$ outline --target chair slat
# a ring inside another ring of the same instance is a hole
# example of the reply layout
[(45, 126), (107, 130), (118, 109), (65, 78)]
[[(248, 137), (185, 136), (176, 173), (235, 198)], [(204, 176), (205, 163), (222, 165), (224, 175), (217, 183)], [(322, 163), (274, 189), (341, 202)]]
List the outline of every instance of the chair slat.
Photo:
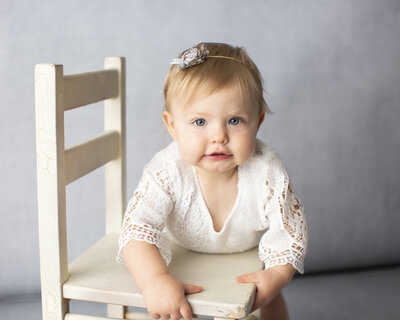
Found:
[(119, 153), (118, 144), (119, 135), (118, 131), (108, 130), (90, 139), (70, 147), (65, 150), (66, 180), (66, 184), (68, 184), (83, 176), (100, 167), (110, 161), (118, 157)]
[(66, 313), (64, 319), (67, 320), (122, 320), (119, 318), (103, 317), (99, 316), (95, 316), (79, 314)]
[(103, 70), (85, 73), (69, 75), (64, 76), (64, 111), (89, 104), (116, 97), (118, 96), (118, 83), (119, 75), (117, 70), (111, 69), (107, 70)]

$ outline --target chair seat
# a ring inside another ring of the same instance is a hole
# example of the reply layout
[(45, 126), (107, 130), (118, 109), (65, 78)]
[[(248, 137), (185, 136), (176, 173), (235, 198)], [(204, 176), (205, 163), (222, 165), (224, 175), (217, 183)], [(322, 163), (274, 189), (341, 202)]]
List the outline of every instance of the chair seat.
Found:
[[(263, 269), (263, 263), (259, 260), (257, 247), (244, 252), (231, 254), (203, 254), (187, 250), (171, 242), (172, 261), (169, 267), (170, 273), (181, 281), (203, 286), (203, 291), (196, 294), (186, 295), (194, 314), (217, 317), (236, 318), (243, 318), (248, 314), (254, 299), (256, 289), (254, 284), (239, 284), (234, 279), (238, 275)], [(102, 238), (76, 259), (69, 264), (69, 279), (63, 284), (63, 298), (88, 301), (145, 308), (141, 292), (124, 264), (118, 264), (115, 260), (118, 250), (118, 233), (110, 233)]]

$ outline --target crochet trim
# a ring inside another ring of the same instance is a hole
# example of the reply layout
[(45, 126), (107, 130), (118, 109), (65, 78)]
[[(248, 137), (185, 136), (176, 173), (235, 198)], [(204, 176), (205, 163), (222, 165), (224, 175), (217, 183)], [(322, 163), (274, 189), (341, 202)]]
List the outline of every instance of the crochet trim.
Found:
[(148, 243), (156, 245), (159, 249), (162, 257), (167, 266), (171, 263), (171, 252), (169, 248), (169, 242), (168, 238), (165, 233), (165, 232), (157, 230), (146, 224), (133, 224), (129, 226), (128, 231), (124, 233), (124, 237), (120, 237), (119, 246), (120, 248), (116, 260), (119, 263), (125, 263), (122, 254), (122, 249), (126, 246), (129, 241), (133, 239), (139, 241), (144, 241)]

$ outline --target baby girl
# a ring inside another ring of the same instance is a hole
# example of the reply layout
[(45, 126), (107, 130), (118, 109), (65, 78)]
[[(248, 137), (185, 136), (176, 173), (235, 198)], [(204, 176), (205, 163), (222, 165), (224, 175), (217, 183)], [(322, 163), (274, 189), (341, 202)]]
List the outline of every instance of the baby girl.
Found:
[(163, 120), (173, 140), (166, 148), (160, 151), (145, 165), (142, 177), (127, 207), (119, 242), (120, 246), (117, 262), (124, 262), (141, 290), (148, 311), (153, 318), (178, 320), (183, 317), (187, 320), (192, 319), (192, 311), (184, 295), (201, 292), (203, 288), (194, 284), (185, 284), (170, 275), (168, 268), (171, 259), (170, 240), (190, 250), (208, 253), (228, 253), (244, 251), (258, 246), (259, 257), (265, 264), (264, 270), (238, 276), (235, 281), (256, 283), (256, 295), (252, 311), (261, 308), (262, 319), (288, 319), (288, 313), (281, 291), (291, 280), (296, 270), (302, 273), (307, 246), (307, 227), (303, 208), (277, 152), (256, 137), (266, 113), (271, 113), (263, 97), (263, 80), (257, 67), (249, 57), (245, 49), (221, 43), (201, 43), (187, 50), (173, 60), (164, 84), (165, 109), (162, 114)]

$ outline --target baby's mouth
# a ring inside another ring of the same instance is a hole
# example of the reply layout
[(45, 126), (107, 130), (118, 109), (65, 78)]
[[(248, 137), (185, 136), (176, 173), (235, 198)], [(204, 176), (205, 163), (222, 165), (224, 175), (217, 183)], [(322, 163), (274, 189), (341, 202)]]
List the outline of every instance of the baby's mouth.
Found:
[(212, 152), (214, 153), (206, 154), (205, 156), (206, 158), (214, 160), (223, 160), (232, 157), (232, 154), (228, 154), (220, 152)]
[(208, 154), (212, 156), (217, 155), (227, 155), (224, 153), (219, 153), (215, 152), (211, 154)]

